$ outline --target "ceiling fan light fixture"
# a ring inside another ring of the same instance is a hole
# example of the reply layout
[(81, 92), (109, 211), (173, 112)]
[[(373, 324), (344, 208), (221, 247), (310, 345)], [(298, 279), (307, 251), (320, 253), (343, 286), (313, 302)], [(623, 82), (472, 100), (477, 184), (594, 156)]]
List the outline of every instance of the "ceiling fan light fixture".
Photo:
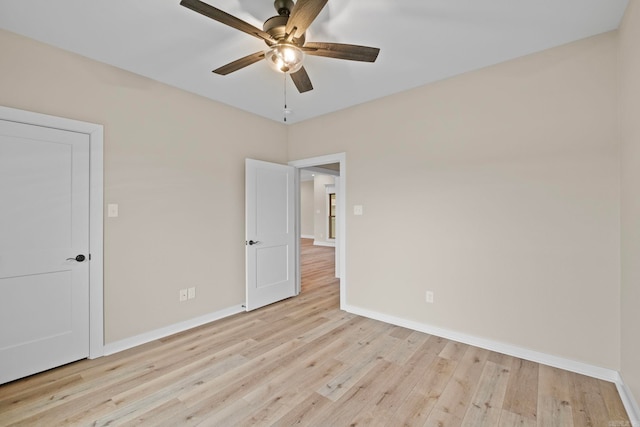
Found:
[(270, 67), (279, 72), (287, 74), (294, 73), (302, 68), (304, 55), (301, 49), (294, 45), (289, 43), (277, 43), (265, 52), (265, 58)]
[(306, 69), (302, 65), (305, 55), (366, 62), (375, 62), (380, 49), (372, 47), (337, 43), (317, 42), (307, 43), (305, 35), (310, 26), (328, 2), (328, 0), (295, 0), (275, 0), (274, 5), (278, 15), (267, 19), (263, 24), (262, 30), (201, 0), (179, 0), (181, 5), (198, 13), (263, 41), (269, 46), (268, 50), (255, 52), (217, 68), (212, 72), (218, 75), (227, 75), (260, 61), (264, 58), (273, 69), (283, 74), (286, 83), (286, 74), (290, 74), (291, 79), (300, 94), (314, 89)]

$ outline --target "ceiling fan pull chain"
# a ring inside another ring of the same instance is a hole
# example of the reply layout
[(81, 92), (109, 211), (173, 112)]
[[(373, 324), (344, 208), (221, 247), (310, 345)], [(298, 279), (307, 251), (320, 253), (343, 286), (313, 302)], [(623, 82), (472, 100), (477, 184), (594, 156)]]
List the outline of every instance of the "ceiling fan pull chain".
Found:
[(287, 101), (286, 82), (286, 74), (283, 75), (284, 95), (284, 102), (283, 117), (285, 124), (287, 120), (286, 113), (287, 115)]

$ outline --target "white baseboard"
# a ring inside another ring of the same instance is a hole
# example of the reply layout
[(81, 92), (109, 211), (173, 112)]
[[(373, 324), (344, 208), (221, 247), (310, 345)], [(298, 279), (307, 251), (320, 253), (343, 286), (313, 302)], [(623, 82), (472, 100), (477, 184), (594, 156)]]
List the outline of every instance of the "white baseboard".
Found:
[(600, 367), (512, 345), (449, 330), (418, 322), (412, 321), (346, 304), (340, 308), (348, 312), (376, 320), (444, 338), (508, 355), (573, 372), (614, 383), (617, 388), (624, 406), (631, 421), (633, 427), (640, 427), (640, 409), (630, 390), (625, 384), (619, 372), (614, 370)]
[(299, 237), (303, 238), (308, 239), (315, 239), (315, 236), (313, 235), (302, 235)]
[(619, 380), (615, 382), (620, 396), (624, 406), (631, 421), (633, 427), (640, 427), (640, 407), (638, 403), (635, 399), (630, 389), (626, 385), (623, 380), (623, 378), (619, 375)]
[(348, 312), (421, 332), (497, 352), (543, 364), (604, 380), (617, 383), (620, 377), (617, 371), (543, 353), (524, 348), (491, 340), (453, 331), (385, 314), (347, 305), (344, 309)]
[(238, 305), (221, 310), (189, 320), (177, 323), (125, 339), (104, 345), (104, 356), (122, 351), (159, 339), (193, 328), (245, 311), (242, 305)]
[(325, 242), (315, 241), (314, 239), (314, 245), (317, 246), (331, 247), (335, 247), (335, 242)]

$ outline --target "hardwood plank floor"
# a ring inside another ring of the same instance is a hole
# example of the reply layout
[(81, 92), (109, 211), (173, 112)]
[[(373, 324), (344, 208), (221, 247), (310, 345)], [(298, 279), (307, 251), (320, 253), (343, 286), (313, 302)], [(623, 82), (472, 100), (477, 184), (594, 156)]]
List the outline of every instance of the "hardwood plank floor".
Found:
[(302, 295), (249, 313), (240, 314), (113, 355), (94, 360), (85, 360), (0, 386), (0, 425), (52, 426), (59, 425), (98, 426), (116, 425), (191, 426), (498, 426), (631, 426), (614, 384), (342, 312), (339, 308), (339, 283), (333, 276), (333, 248), (313, 246), (310, 240), (302, 239)]

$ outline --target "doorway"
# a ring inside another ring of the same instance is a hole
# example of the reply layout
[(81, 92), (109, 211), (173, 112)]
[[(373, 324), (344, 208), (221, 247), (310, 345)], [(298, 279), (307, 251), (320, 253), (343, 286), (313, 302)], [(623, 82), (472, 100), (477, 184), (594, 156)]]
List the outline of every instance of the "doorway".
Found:
[[(346, 271), (345, 252), (346, 230), (346, 200), (345, 196), (346, 180), (346, 153), (334, 154), (289, 162), (289, 165), (296, 167), (300, 171), (304, 169), (313, 171), (318, 170), (325, 173), (332, 173), (335, 177), (335, 192), (336, 208), (334, 213), (336, 217), (335, 224), (336, 237), (335, 242), (335, 255), (334, 259), (335, 267), (335, 274), (339, 282), (340, 308), (343, 309), (346, 304)], [(301, 244), (299, 241), (296, 262), (299, 267), (297, 270), (298, 278), (298, 292), (300, 292), (301, 280)], [(300, 202), (297, 205), (297, 236), (301, 236), (300, 219)], [(298, 184), (297, 193), (300, 194), (299, 179)], [(331, 169), (334, 172), (326, 172)]]
[[(12, 243), (3, 257), (5, 261), (0, 271), (5, 286), (14, 299), (4, 302), (23, 301), (30, 311), (37, 300), (40, 304), (35, 310), (42, 315), (38, 322), (24, 314), (29, 311), (16, 304), (2, 310), (4, 315), (11, 314), (24, 326), (19, 332), (4, 330), (2, 334), (3, 351), (8, 360), (17, 360), (3, 375), (0, 382), (8, 381), (65, 363), (77, 357), (95, 358), (103, 355), (103, 284), (102, 280), (103, 212), (103, 126), (4, 107), (0, 107), (0, 119), (6, 128), (3, 132), (4, 160), (8, 162), (2, 169), (10, 178), (2, 180), (18, 179), (15, 187), (5, 185), (3, 194), (7, 200), (15, 200), (11, 205), (14, 210), (5, 212), (5, 223), (11, 223), (15, 229), (13, 241), (19, 241), (22, 246)], [(78, 227), (82, 234), (76, 231), (64, 233), (67, 216), (83, 218)], [(15, 356), (13, 352), (24, 347), (29, 355), (44, 354), (40, 359)], [(64, 310), (69, 300), (75, 304), (72, 315)], [(55, 341), (54, 346), (48, 346), (48, 340), (65, 339), (68, 335), (70, 342)], [(26, 346), (42, 342), (43, 348), (37, 351)], [(29, 197), (16, 198), (22, 191), (30, 190)], [(27, 255), (20, 257), (16, 247), (25, 248)], [(79, 163), (72, 167), (66, 164), (77, 159)], [(26, 268), (40, 268), (40, 263), (45, 267), (35, 272)], [(40, 210), (35, 203), (46, 203)], [(23, 208), (28, 210), (30, 216), (21, 213)], [(62, 303), (53, 304), (54, 297)], [(69, 157), (66, 152), (78, 153)], [(62, 289), (69, 292), (67, 299)], [(86, 283), (78, 286), (68, 283)], [(42, 243), (43, 239), (49, 241), (48, 245)], [(24, 263), (25, 268), (16, 273)], [(76, 307), (81, 300), (83, 307)]]
[(300, 176), (300, 248), (301, 292), (305, 293), (323, 287), (330, 286), (334, 288), (337, 296), (339, 289), (338, 273), (336, 269), (335, 254), (335, 222), (337, 205), (335, 201), (335, 175), (339, 174), (338, 169), (325, 169), (324, 165), (319, 167), (300, 169)]

